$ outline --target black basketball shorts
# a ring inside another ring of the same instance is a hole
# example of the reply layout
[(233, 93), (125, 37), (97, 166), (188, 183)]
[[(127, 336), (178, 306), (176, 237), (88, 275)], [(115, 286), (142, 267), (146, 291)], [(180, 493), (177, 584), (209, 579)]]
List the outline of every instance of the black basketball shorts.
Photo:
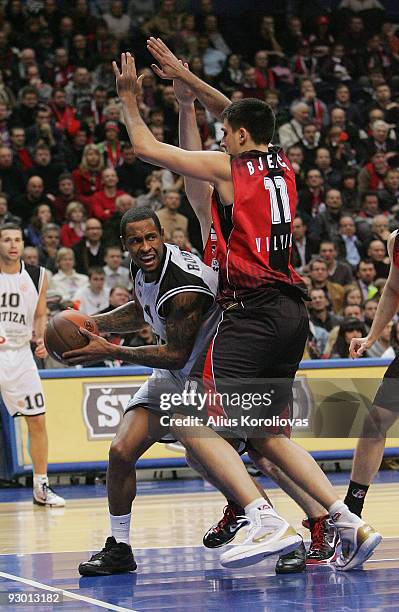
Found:
[(396, 356), (395, 358), (389, 366), (386, 371), (383, 379), (376, 394), (373, 404), (377, 406), (380, 406), (386, 409), (399, 414), (399, 356)]
[[(210, 345), (197, 359), (189, 376), (186, 386), (188, 401), (184, 406), (175, 407), (173, 412), (202, 418), (202, 423), (221, 431), (245, 432), (245, 438), (260, 436), (267, 430), (271, 433), (290, 433), (279, 426), (279, 419), (292, 402), (292, 388), (296, 372), (302, 358), (309, 331), (308, 313), (302, 299), (285, 294), (275, 288), (265, 291), (264, 304), (255, 308), (246, 308), (245, 304), (235, 303), (225, 311)], [(261, 421), (261, 430), (256, 426)]]

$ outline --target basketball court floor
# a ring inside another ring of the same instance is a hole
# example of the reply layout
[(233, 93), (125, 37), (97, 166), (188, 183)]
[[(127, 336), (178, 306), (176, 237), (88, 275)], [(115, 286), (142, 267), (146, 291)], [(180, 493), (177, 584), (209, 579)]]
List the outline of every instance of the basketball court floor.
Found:
[[(370, 490), (366, 503), (365, 518), (381, 531), (384, 540), (372, 558), (359, 570), (344, 573), (335, 571), (333, 566), (309, 568), (305, 573), (279, 576), (274, 573), (275, 557), (254, 566), (239, 570), (226, 570), (218, 562), (220, 551), (207, 550), (201, 544), (203, 532), (219, 517), (224, 504), (220, 494), (200, 480), (155, 481), (139, 483), (139, 494), (134, 507), (132, 526), (132, 538), (138, 569), (136, 573), (103, 577), (81, 578), (76, 567), (94, 551), (101, 549), (109, 533), (105, 486), (83, 486), (58, 488), (68, 501), (64, 509), (45, 509), (33, 506), (29, 489), (0, 490), (0, 610), (37, 611), (62, 610), (114, 610), (199, 612), (228, 610), (253, 611), (336, 611), (399, 610), (399, 474), (395, 472), (381, 472)], [(306, 530), (301, 527), (302, 513), (289, 498), (266, 479), (261, 479), (265, 488), (273, 488), (271, 495), (279, 511), (307, 538)], [(343, 497), (350, 474), (343, 473), (330, 476), (339, 493)], [(8, 603), (7, 597), (15, 599), (13, 603)]]

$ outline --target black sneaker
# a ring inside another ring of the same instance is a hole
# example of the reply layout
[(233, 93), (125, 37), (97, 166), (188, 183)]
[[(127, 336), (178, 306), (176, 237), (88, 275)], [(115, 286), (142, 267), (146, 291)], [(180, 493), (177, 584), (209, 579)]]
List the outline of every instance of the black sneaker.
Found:
[(112, 536), (107, 538), (104, 548), (100, 552), (96, 553), (87, 561), (80, 564), (78, 568), (80, 575), (85, 576), (108, 575), (132, 571), (136, 570), (137, 566), (132, 551), (131, 546), (124, 543), (116, 542), (115, 538)]
[(329, 516), (328, 515), (314, 519), (304, 520), (302, 524), (311, 530), (311, 543), (307, 555), (306, 564), (327, 564), (336, 560), (337, 554), (336, 550), (339, 542), (339, 536), (337, 530)]
[(234, 539), (238, 531), (244, 526), (248, 524), (248, 522), (246, 518), (242, 516), (243, 510), (236, 505), (229, 502), (225, 507), (223, 517), (206, 532), (203, 538), (203, 543), (206, 548), (217, 548), (229, 543)]
[(291, 552), (287, 554), (280, 556), (276, 564), (275, 570), (276, 574), (298, 573), (305, 571), (306, 567), (306, 549), (302, 541), (302, 543), (298, 548)]

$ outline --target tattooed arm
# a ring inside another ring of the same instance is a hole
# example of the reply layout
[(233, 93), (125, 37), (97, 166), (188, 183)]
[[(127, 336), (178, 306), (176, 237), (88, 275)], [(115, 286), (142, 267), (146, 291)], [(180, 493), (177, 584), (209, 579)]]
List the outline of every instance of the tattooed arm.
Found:
[(184, 367), (192, 351), (198, 331), (201, 325), (204, 306), (210, 298), (203, 294), (192, 292), (179, 294), (170, 300), (170, 308), (167, 318), (166, 328), (167, 340), (165, 344), (161, 345), (138, 347), (131, 347), (117, 346), (109, 343), (104, 339), (81, 328), (81, 332), (89, 338), (89, 344), (83, 348), (68, 352), (63, 354), (63, 358), (69, 361), (70, 365), (100, 361), (105, 359), (120, 360), (153, 368), (172, 369), (180, 369)]
[(144, 327), (145, 323), (141, 306), (135, 301), (131, 301), (107, 313), (92, 316), (96, 323), (100, 333), (127, 333), (137, 331)]

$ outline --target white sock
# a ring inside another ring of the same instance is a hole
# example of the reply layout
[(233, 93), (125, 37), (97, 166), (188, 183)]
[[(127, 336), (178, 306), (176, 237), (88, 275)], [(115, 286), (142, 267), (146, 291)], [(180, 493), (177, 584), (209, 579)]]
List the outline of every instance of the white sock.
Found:
[(109, 513), (111, 528), (111, 532), (117, 542), (122, 542), (129, 545), (130, 543), (130, 532), (131, 512), (130, 514), (115, 516)]
[(269, 514), (273, 514), (277, 515), (277, 514), (269, 503), (263, 497), (259, 497), (246, 506), (245, 505), (244, 511), (245, 509), (245, 515), (247, 515), (254, 509), (258, 509), (264, 511), (265, 511)]
[(34, 487), (38, 485), (48, 484), (48, 475), (46, 474), (34, 474), (33, 477), (33, 485)]
[(338, 522), (353, 523), (354, 525), (364, 522), (358, 516), (351, 512), (344, 502), (342, 500), (338, 500), (329, 507), (328, 511), (331, 518), (334, 522)]

